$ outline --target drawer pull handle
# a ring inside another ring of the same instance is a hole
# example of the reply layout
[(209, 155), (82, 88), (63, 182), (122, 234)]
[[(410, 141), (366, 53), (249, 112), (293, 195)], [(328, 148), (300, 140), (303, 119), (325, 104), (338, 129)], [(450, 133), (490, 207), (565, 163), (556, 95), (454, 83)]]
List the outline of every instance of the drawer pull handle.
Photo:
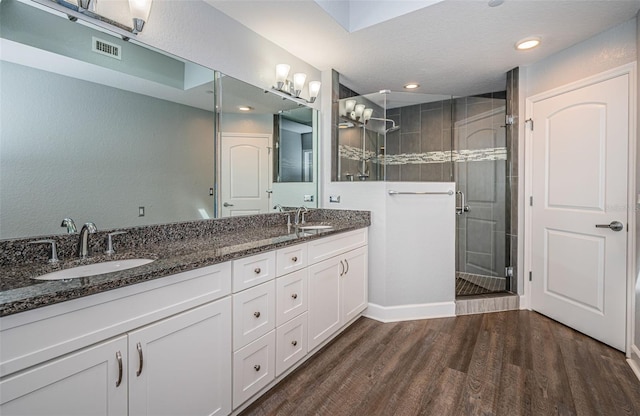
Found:
[(137, 371), (136, 372), (136, 376), (138, 376), (138, 377), (142, 374), (143, 368), (143, 355), (141, 343), (138, 342), (136, 346), (137, 352), (138, 350), (139, 362), (139, 367)]
[(298, 295), (295, 293), (294, 293), (290, 296), (294, 299), (297, 299)]
[(349, 264), (347, 260), (348, 259), (344, 259), (346, 266), (346, 270), (344, 274), (346, 274), (344, 275), (348, 274), (349, 270)]
[(262, 315), (261, 314), (258, 310), (257, 312), (254, 312), (254, 316), (257, 318), (258, 318)]
[(340, 264), (341, 268), (339, 276), (342, 277), (345, 273), (345, 268), (344, 264), (342, 260), (340, 260)]
[(118, 379), (116, 382), (116, 387), (118, 387), (121, 385), (123, 374), (123, 366), (122, 355), (120, 351), (119, 350), (116, 354), (116, 359), (118, 363)]
[(255, 372), (256, 371), (260, 371), (261, 367), (260, 365), (254, 365)]
[(296, 345), (297, 347), (297, 341), (295, 340), (290, 343), (295, 347)]
[(293, 256), (291, 260), (294, 262), (297, 262), (298, 260), (297, 256), (294, 256), (294, 258)]
[(255, 274), (259, 274), (261, 273), (261, 269), (259, 268), (255, 268), (257, 269), (254, 269)]

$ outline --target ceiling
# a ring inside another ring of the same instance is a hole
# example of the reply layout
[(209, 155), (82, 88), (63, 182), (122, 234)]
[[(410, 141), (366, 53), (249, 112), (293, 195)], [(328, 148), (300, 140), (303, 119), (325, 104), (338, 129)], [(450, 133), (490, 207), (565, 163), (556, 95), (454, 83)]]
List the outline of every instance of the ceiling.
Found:
[[(407, 82), (417, 82), (421, 85), (417, 92), (463, 96), (503, 90), (505, 86), (505, 73), (514, 67), (529, 65), (634, 17), (640, 8), (640, 0), (508, 0), (496, 7), (489, 7), (489, 0), (445, 0), (358, 30), (348, 31), (313, 0), (204, 0), (222, 12), (320, 70), (335, 69), (341, 74), (341, 82), (361, 94), (387, 89), (400, 92)], [(350, 0), (350, 13), (369, 13), (371, 4), (385, 3), (394, 4), (410, 3), (415, 0)], [(518, 51), (513, 47), (517, 41), (534, 35), (542, 39), (542, 45), (530, 51)]]

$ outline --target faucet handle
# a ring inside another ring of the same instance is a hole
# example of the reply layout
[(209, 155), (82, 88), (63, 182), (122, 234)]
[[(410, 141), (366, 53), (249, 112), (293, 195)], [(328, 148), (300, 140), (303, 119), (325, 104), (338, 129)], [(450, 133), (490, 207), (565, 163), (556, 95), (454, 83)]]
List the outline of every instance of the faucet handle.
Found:
[(112, 236), (113, 236), (121, 234), (125, 234), (128, 232), (124, 231), (115, 231), (117, 232), (108, 233), (107, 236), (107, 249), (104, 254), (111, 255), (115, 254), (115, 250), (113, 248)]
[(73, 234), (77, 233), (77, 228), (73, 219), (69, 218), (64, 218), (61, 223), (61, 227), (66, 227), (67, 229), (67, 233), (69, 234)]
[(52, 239), (42, 239), (44, 240), (40, 240), (28, 242), (28, 244), (51, 244), (51, 254), (50, 259), (47, 261), (52, 264), (58, 263), (59, 261), (57, 254), (57, 250), (56, 241)]

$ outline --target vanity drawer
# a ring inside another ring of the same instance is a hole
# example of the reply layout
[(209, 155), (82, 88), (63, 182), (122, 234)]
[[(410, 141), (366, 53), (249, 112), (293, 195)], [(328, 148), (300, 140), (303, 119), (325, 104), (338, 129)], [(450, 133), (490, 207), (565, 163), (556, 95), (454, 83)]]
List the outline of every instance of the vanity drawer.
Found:
[(307, 311), (308, 305), (308, 270), (304, 269), (276, 279), (276, 326), (282, 325), (289, 320)]
[(236, 408), (275, 379), (275, 330), (269, 333), (241, 349), (233, 354), (233, 407)]
[(233, 295), (233, 346), (234, 351), (239, 349), (269, 332), (275, 328), (275, 281), (270, 281)]
[(281, 276), (303, 268), (307, 266), (307, 244), (301, 244), (278, 249), (276, 253), (277, 261), (277, 276)]
[(307, 354), (307, 314), (306, 312), (301, 315), (284, 324), (276, 329), (276, 377), (280, 376), (281, 374), (301, 359)]
[(368, 244), (368, 230), (365, 228), (353, 231), (342, 233), (308, 242), (308, 263), (313, 264), (322, 261), (340, 254)]
[(249, 288), (275, 278), (276, 254), (272, 251), (248, 257), (235, 260), (232, 262), (233, 274), (233, 292), (235, 293)]

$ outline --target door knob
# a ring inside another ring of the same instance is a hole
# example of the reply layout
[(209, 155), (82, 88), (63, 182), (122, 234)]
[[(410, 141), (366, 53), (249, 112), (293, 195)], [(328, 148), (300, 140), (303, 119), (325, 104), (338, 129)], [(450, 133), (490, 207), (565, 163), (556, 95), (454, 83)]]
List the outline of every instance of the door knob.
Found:
[(595, 227), (598, 228), (608, 228), (614, 231), (620, 231), (624, 229), (624, 225), (621, 222), (617, 221), (613, 221), (609, 224), (596, 224)]
[(226, 202), (224, 202), (223, 205), (225, 207), (231, 207), (235, 205), (231, 204), (230, 204)]

